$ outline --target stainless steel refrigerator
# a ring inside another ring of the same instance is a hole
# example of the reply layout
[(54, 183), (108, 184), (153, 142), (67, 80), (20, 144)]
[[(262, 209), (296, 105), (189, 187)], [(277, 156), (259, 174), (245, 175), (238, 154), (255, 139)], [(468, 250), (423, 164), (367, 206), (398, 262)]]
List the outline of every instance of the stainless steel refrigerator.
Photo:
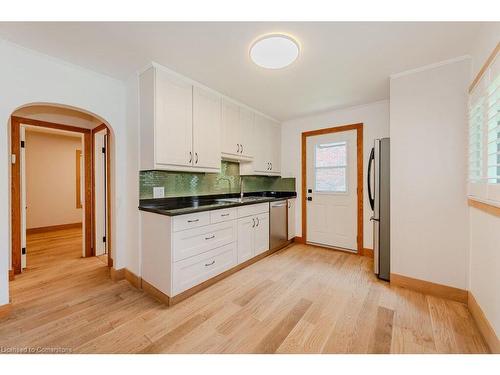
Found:
[(368, 169), (368, 190), (370, 205), (373, 212), (371, 219), (373, 227), (374, 273), (381, 279), (390, 281), (390, 138), (383, 138), (381, 139), (376, 139), (370, 154)]

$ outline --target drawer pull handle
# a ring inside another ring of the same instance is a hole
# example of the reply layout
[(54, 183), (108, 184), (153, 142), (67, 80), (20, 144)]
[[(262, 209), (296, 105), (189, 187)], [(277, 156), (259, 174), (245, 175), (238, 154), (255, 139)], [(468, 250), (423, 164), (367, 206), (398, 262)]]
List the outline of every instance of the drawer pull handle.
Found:
[(259, 218), (256, 218), (257, 222), (257, 225), (256, 226), (258, 227), (260, 223), (260, 222)]
[(189, 220), (186, 222), (191, 223), (198, 222), (199, 220), (200, 219), (195, 219), (193, 220)]
[(205, 237), (205, 240), (209, 240), (215, 238), (215, 235), (213, 235), (209, 237)]
[(214, 260), (210, 263), (205, 264), (206, 267), (210, 266), (214, 264), (215, 264), (215, 260)]
[(229, 216), (231, 214), (227, 213), (225, 214), (221, 214), (221, 217)]
[(253, 222), (252, 228), (253, 228), (257, 225), (256, 224), (255, 218), (252, 218)]

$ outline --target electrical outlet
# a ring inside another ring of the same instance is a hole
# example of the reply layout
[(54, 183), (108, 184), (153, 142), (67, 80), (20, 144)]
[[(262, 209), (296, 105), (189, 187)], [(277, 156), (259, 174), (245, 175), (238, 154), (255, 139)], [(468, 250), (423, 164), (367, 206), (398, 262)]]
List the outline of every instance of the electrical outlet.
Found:
[(164, 190), (165, 190), (164, 187), (153, 187), (153, 198), (164, 198), (165, 195)]

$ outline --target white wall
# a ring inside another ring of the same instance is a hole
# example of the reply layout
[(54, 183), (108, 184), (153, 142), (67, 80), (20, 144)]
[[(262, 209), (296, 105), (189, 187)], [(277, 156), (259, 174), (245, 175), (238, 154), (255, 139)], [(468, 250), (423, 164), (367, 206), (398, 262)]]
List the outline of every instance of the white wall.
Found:
[(471, 52), (472, 60), (472, 69), (471, 82), (477, 74), (484, 64), (500, 40), (500, 22), (488, 22), (482, 24), (481, 28), (476, 38)]
[(391, 272), (407, 276), (463, 289), (467, 288), (468, 224), (468, 212), (466, 194), (466, 160), (467, 124), (466, 119), (467, 93), (470, 71), (470, 59), (462, 60), (390, 79), (391, 181)]
[(369, 203), (366, 182), (368, 158), (375, 139), (389, 136), (389, 102), (385, 100), (360, 106), (352, 107), (287, 121), (282, 124), (282, 177), (296, 177), (297, 200), (296, 215), (296, 236), (302, 236), (301, 220), (302, 214), (301, 189), (301, 132), (356, 123), (364, 123), (363, 161), (364, 205), (364, 247), (373, 249), (373, 235), (371, 223), (369, 219), (372, 214)]
[(139, 197), (139, 146), (140, 142), (139, 137), (139, 95), (138, 76), (134, 76), (127, 80), (126, 85), (127, 100), (126, 104), (127, 126), (127, 170), (128, 173), (126, 182), (128, 199), (133, 203), (127, 206), (127, 215), (129, 222), (127, 233), (127, 259), (124, 261), (128, 269), (137, 275), (141, 275), (140, 224), (138, 207)]
[[(470, 207), (470, 252), (469, 283), (468, 287), (496, 332), (497, 337), (500, 337), (500, 293), (499, 289), (500, 283), (500, 218)], [(470, 81), (472, 81), (487, 59), (499, 41), (500, 31), (500, 23), (488, 23), (483, 26), (472, 51), (472, 63), (473, 67)]]
[(76, 177), (76, 150), (82, 151), (82, 135), (72, 136), (27, 130), (25, 138), (26, 142), (25, 150), (26, 160), (26, 196), (27, 202), (26, 220), (28, 229), (82, 222), (82, 208), (76, 206), (76, 194), (77, 190)]
[[(127, 138), (125, 100), (125, 85), (121, 82), (48, 56), (20, 47), (0, 39), (0, 98), (0, 171), (0, 305), (8, 303), (8, 270), (10, 266), (10, 222), (9, 193), (10, 189), (9, 176), (10, 170), (8, 125), (10, 116), (16, 109), (29, 103), (56, 103), (83, 109), (107, 121), (112, 127), (113, 139), (111, 147), (112, 165), (112, 182), (111, 187), (113, 195), (112, 204), (114, 267), (123, 268), (128, 257), (126, 253), (133, 246), (128, 244), (129, 213), (130, 207), (137, 207), (136, 197), (130, 198), (127, 185), (130, 181), (127, 160), (135, 156), (127, 155)], [(137, 174), (132, 170), (136, 177), (135, 184), (137, 184)]]
[(470, 284), (468, 289), (470, 290), (496, 332), (497, 336), (500, 337), (500, 293), (499, 289), (500, 285), (500, 218), (471, 207), (470, 210)]

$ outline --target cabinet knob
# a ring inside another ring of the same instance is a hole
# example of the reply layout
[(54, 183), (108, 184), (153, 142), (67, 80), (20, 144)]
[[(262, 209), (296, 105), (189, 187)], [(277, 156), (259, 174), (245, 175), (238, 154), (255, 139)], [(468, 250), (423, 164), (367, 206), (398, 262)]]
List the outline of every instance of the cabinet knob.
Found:
[(240, 153), (243, 153), (243, 146), (242, 144), (240, 145), (241, 147)]
[(199, 163), (198, 162), (198, 155), (199, 154), (195, 153), (195, 164)]
[(192, 163), (192, 153), (190, 150), (189, 155), (189, 163)]
[(241, 145), (237, 144), (237, 153), (241, 152), (240, 151), (240, 146)]

